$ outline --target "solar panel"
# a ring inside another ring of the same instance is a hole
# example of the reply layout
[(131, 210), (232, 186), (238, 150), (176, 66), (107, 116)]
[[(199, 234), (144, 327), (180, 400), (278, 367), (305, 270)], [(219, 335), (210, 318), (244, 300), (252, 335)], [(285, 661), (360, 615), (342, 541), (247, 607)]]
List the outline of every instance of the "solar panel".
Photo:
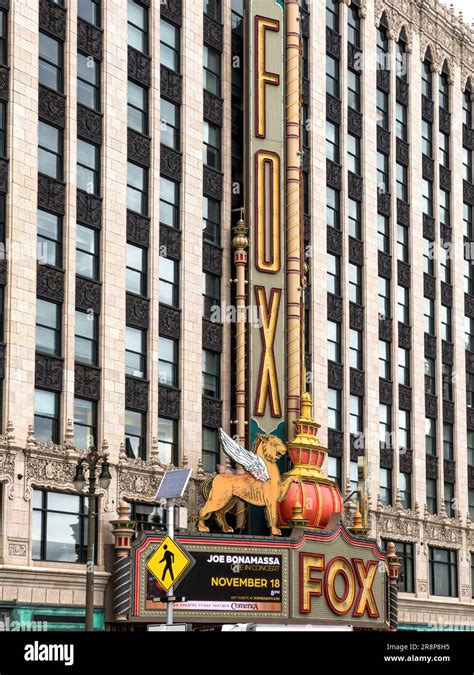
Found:
[(183, 496), (185, 490), (192, 472), (192, 469), (182, 469), (180, 470), (173, 470), (165, 472), (165, 473), (157, 491), (155, 498), (156, 500), (165, 499), (171, 499)]

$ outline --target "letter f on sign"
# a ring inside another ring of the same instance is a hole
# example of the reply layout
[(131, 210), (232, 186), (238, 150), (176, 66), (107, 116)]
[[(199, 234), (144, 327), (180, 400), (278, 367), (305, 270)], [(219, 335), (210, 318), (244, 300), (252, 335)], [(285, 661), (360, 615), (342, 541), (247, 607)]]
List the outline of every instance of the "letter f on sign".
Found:
[(267, 18), (260, 16), (255, 16), (255, 53), (257, 61), (256, 68), (256, 118), (255, 122), (256, 128), (256, 136), (262, 138), (266, 138), (266, 85), (279, 86), (280, 79), (277, 73), (268, 72), (266, 69), (266, 31), (272, 31), (279, 32), (279, 20)]
[(325, 559), (323, 554), (310, 554), (300, 553), (300, 613), (311, 613), (311, 600), (313, 596), (317, 597), (322, 595), (322, 580), (313, 578), (313, 573), (317, 571), (322, 572), (325, 566)]

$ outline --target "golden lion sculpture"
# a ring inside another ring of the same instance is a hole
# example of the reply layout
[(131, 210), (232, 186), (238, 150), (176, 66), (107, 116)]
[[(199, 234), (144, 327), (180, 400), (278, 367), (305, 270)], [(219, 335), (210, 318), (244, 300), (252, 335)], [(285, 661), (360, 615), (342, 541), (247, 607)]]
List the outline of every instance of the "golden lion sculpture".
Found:
[(286, 452), (286, 446), (278, 437), (266, 434), (258, 434), (254, 444), (252, 452), (245, 449), (220, 429), (220, 437), (223, 449), (236, 463), (244, 467), (245, 471), (241, 473), (218, 474), (210, 480), (211, 488), (206, 502), (199, 512), (197, 526), (198, 531), (208, 533), (209, 529), (205, 524), (205, 520), (214, 512), (223, 532), (233, 532), (232, 528), (228, 524), (225, 517), (226, 513), (235, 503), (239, 499), (253, 505), (265, 507), (266, 519), (272, 535), (281, 535), (281, 531), (277, 526), (277, 503), (285, 498), (292, 483), (299, 479), (293, 477), (289, 477), (283, 481), (276, 463)]

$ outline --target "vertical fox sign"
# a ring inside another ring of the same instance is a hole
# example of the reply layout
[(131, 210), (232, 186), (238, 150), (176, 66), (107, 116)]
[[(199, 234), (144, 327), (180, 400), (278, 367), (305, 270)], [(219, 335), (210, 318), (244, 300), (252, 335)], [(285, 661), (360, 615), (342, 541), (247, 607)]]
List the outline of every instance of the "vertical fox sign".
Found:
[(251, 445), (257, 433), (273, 433), (285, 440), (285, 353), (284, 349), (285, 305), (284, 291), (285, 279), (284, 189), (285, 170), (284, 147), (285, 135), (284, 0), (249, 0), (247, 32), (248, 78), (248, 103), (247, 114), (249, 137), (249, 149), (247, 171), (247, 220), (250, 226), (250, 238), (248, 284), (248, 300), (252, 310), (248, 328), (249, 362), (248, 397)]

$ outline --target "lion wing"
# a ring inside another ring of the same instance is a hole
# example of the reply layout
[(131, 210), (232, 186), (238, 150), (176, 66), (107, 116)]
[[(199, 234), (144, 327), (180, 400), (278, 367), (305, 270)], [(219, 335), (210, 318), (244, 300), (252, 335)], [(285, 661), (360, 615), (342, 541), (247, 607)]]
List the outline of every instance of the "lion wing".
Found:
[(259, 456), (243, 447), (235, 441), (221, 429), (219, 429), (220, 439), (222, 447), (225, 453), (238, 464), (242, 465), (247, 472), (260, 481), (268, 481), (270, 478), (265, 462)]

